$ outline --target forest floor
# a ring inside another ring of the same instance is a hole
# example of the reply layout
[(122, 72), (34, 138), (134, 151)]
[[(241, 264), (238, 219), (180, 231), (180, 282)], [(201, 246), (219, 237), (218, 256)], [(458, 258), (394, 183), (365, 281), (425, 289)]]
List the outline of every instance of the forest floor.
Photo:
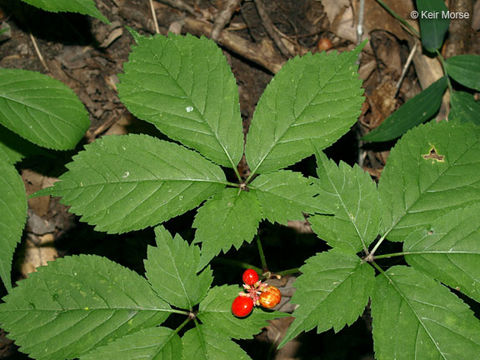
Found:
[[(244, 127), (246, 133), (257, 102), (272, 77), (289, 58), (309, 52), (352, 50), (360, 40), (357, 35), (358, 1), (342, 0), (279, 0), (275, 1), (245, 0), (161, 0), (96, 0), (98, 8), (112, 22), (107, 25), (96, 19), (76, 14), (59, 14), (47, 13), (27, 5), (18, 0), (0, 0), (0, 29), (8, 29), (0, 35), (0, 67), (38, 71), (58, 79), (74, 90), (89, 112), (91, 125), (78, 149), (104, 135), (134, 132), (157, 133), (152, 126), (134, 118), (118, 99), (116, 85), (134, 41), (127, 26), (144, 35), (186, 33), (213, 38), (222, 48), (239, 86), (240, 104)], [(410, 53), (418, 41), (410, 34), (374, 0), (365, 0), (365, 6), (362, 38), (370, 39), (360, 56), (359, 75), (362, 80), (366, 98), (357, 125), (327, 152), (333, 158), (360, 165), (376, 179), (380, 176), (392, 143), (373, 146), (360, 142), (361, 136), (377, 126), (404, 103), (443, 75), (440, 63), (417, 50), (409, 67), (405, 66)], [(17, 252), (15, 264), (16, 279), (23, 278), (37, 267), (59, 256), (87, 251), (109, 257), (139, 271), (143, 271), (141, 260), (148, 242), (141, 231), (129, 236), (107, 236), (94, 232), (90, 226), (80, 224), (57, 200), (45, 198), (29, 199), (29, 218), (22, 245)], [(369, 319), (366, 313), (357, 323), (335, 335), (330, 331), (319, 337), (305, 335), (272, 355), (271, 359), (373, 359), (372, 341), (369, 336)], [(480, 1), (449, 0), (449, 8), (470, 12), (470, 19), (453, 21), (442, 52), (445, 57), (462, 54), (480, 54)], [(63, 167), (74, 152), (63, 155), (47, 169), (35, 159), (22, 162), (19, 166), (29, 194), (44, 187), (64, 171)], [(282, 320), (272, 325), (252, 342), (241, 343), (255, 359), (264, 359), (270, 350), (270, 343), (284, 332), (290, 320)], [(280, 253), (290, 251), (287, 237), (309, 232), (308, 224), (292, 223), (289, 230), (279, 235), (274, 229), (268, 236), (282, 238), (282, 246), (271, 240), (270, 251)], [(418, 25), (409, 15), (415, 8), (412, 0), (399, 1), (389, 0), (384, 3), (418, 29)], [(17, 352), (16, 347), (1, 332), (0, 337), (0, 359), (28, 359)], [(191, 239), (191, 213), (169, 223), (171, 227)], [(440, 120), (448, 117), (448, 98), (436, 118)], [(307, 160), (296, 166), (308, 175), (310, 164)], [(298, 267), (306, 257), (299, 256), (291, 261)], [(323, 249), (314, 243), (306, 252)], [(405, 78), (398, 82), (405, 67)], [(291, 280), (279, 285), (289, 287)]]

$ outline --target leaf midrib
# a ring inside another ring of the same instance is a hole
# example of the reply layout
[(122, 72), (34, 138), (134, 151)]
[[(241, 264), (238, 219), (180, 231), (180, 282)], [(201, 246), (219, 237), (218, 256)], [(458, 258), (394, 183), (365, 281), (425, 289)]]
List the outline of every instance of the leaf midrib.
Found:
[(10, 313), (23, 312), (27, 313), (32, 312), (46, 312), (65, 313), (75, 311), (89, 312), (94, 311), (114, 311), (127, 310), (132, 311), (130, 310), (148, 311), (161, 312), (176, 313), (176, 310), (172, 309), (164, 308), (156, 308), (134, 307), (110, 307), (112, 308), (104, 307), (100, 307), (90, 308), (90, 306), (88, 310), (85, 310), (86, 305), (85, 307), (73, 308), (52, 309), (46, 308), (38, 308), (32, 309), (31, 307), (25, 308), (9, 309), (0, 311), (2, 313)]
[[(147, 347), (142, 347), (145, 348), (155, 347), (155, 352), (153, 355), (153, 360), (161, 360), (164, 358), (162, 357), (161, 359), (156, 357), (160, 354), (160, 353), (167, 345), (177, 334), (177, 332), (172, 330), (164, 342), (156, 345), (150, 345)], [(138, 349), (138, 346), (136, 346), (135, 349)]]
[(60, 122), (67, 125), (72, 126), (77, 128), (77, 130), (83, 130), (83, 128), (79, 126), (74, 126), (77, 125), (75, 122), (70, 122), (59, 116), (53, 113), (52, 113), (46, 109), (37, 107), (32, 104), (28, 102), (21, 102), (20, 100), (9, 97), (3, 94), (0, 94), (0, 99), (5, 99), (20, 105), (26, 106), (27, 108), (31, 108), (35, 110), (45, 114), (51, 117), (56, 119)]
[[(335, 191), (338, 198), (342, 207), (346, 213), (347, 217), (353, 225), (358, 236), (361, 242), (363, 249), (366, 254), (368, 254), (368, 249), (361, 233), (357, 226), (356, 222), (352, 220), (350, 216), (349, 217), (350, 213), (348, 210), (343, 198), (341, 194), (332, 180), (331, 176), (326, 168), (324, 163), (322, 161), (322, 166), (327, 176), (328, 181)], [(359, 204), (361, 200), (359, 196), (358, 202)], [(343, 171), (344, 179), (346, 174)], [(359, 206), (358, 205), (357, 212), (358, 214), (358, 209), (361, 207)], [(360, 186), (359, 188), (359, 193), (361, 193)], [(355, 221), (357, 218), (357, 216), (355, 216)], [(317, 150), (316, 148), (317, 152), (319, 152), (318, 148)], [(356, 183), (359, 184), (358, 180)], [(352, 170), (355, 171), (355, 169)]]
[[(317, 304), (312, 310), (307, 312), (308, 316), (304, 316), (304, 318), (300, 324), (290, 333), (293, 333), (298, 329), (304, 321), (310, 317), (312, 313), (313, 313), (320, 308), (325, 301), (330, 297), (333, 292), (337, 290), (344, 285), (346, 281), (356, 274), (356, 273), (359, 269), (360, 268), (358, 267), (362, 265), (360, 262), (360, 264), (356, 266), (353, 270), (349, 272), (347, 277), (345, 277), (343, 281), (339, 282), (331, 291), (325, 290), (317, 289), (317, 291), (325, 291), (329, 293), (319, 302)], [(332, 270), (347, 269), (351, 270), (353, 268), (347, 267), (345, 268), (338, 268), (326, 269), (320, 272), (326, 272)], [(314, 326), (307, 330), (310, 330), (316, 326), (318, 325), (314, 325)], [(311, 293), (315, 293), (317, 292), (312, 290)], [(289, 333), (291, 332), (287, 332), (287, 334)], [(332, 326), (333, 328), (333, 323)], [(282, 342), (283, 344), (283, 339)]]
[[(265, 154), (260, 160), (256, 167), (252, 170), (250, 176), (249, 174), (249, 179), (251, 179), (253, 175), (257, 173), (258, 168), (262, 165), (266, 158), (269, 156), (273, 149), (281, 140), (290, 129), (311, 105), (320, 92), (326, 87), (328, 83), (337, 73), (339, 68), (343, 66), (344, 64), (349, 58), (347, 57), (345, 61), (338, 65), (336, 69), (331, 75), (324, 83), (323, 86), (318, 89), (315, 94), (311, 99), (304, 107), (298, 116), (294, 118), (293, 122), (289, 125), (271, 145)], [(298, 87), (298, 82), (294, 90), (297, 91)], [(247, 137), (248, 139), (248, 134)]]
[[(192, 310), (193, 304), (185, 285), (184, 281), (180, 274), (175, 256), (170, 246), (166, 246), (168, 252), (172, 261), (171, 263), (173, 267), (176, 274), (176, 277), (179, 282), (184, 293), (184, 299), (186, 299), (189, 310)], [(188, 250), (189, 252), (190, 248), (188, 245)], [(171, 240), (175, 242), (175, 239)], [(197, 275), (197, 279), (198, 281), (198, 277)]]
[(476, 255), (480, 255), (480, 250), (479, 252), (471, 251), (466, 251), (458, 250), (452, 251), (440, 250), (436, 251), (432, 250), (427, 250), (429, 251), (422, 251), (406, 252), (402, 252), (402, 254), (410, 256), (414, 255), (418, 255), (433, 254), (441, 254), (452, 255), (461, 254)]
[[(133, 184), (146, 183), (152, 182), (150, 183), (177, 182), (194, 182), (205, 183), (227, 185), (231, 184), (227, 182), (208, 180), (202, 179), (148, 179), (150, 180), (128, 181), (114, 181), (110, 182), (98, 183), (79, 185), (72, 187), (62, 187), (62, 191), (65, 190), (70, 190), (83, 189), (91, 187), (94, 187), (110, 185)], [(59, 186), (62, 182), (66, 182), (70, 180), (62, 180), (59, 184)]]
[[(229, 153), (220, 140), (217, 132), (213, 130), (212, 126), (206, 119), (204, 115), (198, 108), (191, 96), (192, 95), (187, 94), (186, 90), (181, 86), (176, 77), (173, 76), (170, 72), (158, 58), (157, 54), (150, 50), (151, 54), (152, 54), (153, 58), (158, 60), (158, 63), (171, 78), (181, 91), (182, 91), (186, 98), (188, 98), (194, 106), (195, 111), (199, 113), (203, 122), (207, 125), (218, 144), (221, 148), (225, 154), (233, 169), (236, 169), (236, 165), (233, 161)], [(184, 55), (183, 54), (173, 41), (173, 45), (177, 48), (177, 50), (180, 54)], [(209, 81), (209, 76), (206, 80)]]
[(418, 322), (422, 327), (442, 357), (443, 359), (448, 360), (447, 359), (444, 355), (444, 354), (438, 346), (437, 342), (434, 339), (432, 335), (429, 331), (426, 326), (421, 319), (421, 318), (417, 313), (413, 307), (413, 306), (408, 300), (408, 299), (398, 287), (394, 280), (388, 276), (386, 272), (382, 272), (382, 275), (385, 276), (388, 281), (389, 285), (390, 283), (394, 289), (408, 306), (417, 319)]

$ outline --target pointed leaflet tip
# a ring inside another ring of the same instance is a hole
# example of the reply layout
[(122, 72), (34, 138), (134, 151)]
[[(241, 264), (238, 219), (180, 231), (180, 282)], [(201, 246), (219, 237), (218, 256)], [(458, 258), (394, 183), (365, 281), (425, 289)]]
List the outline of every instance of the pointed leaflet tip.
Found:
[(372, 292), (375, 278), (375, 271), (369, 264), (362, 261), (358, 256), (337, 249), (333, 249), (326, 252), (322, 252), (308, 259), (300, 269), (302, 275), (298, 277), (294, 284), (296, 291), (290, 302), (299, 305), (292, 315), (295, 317), (279, 347), (281, 347), (302, 332), (311, 330), (316, 327), (318, 333), (331, 329), (337, 332), (346, 325), (351, 325), (362, 313)]
[(222, 251), (225, 253), (233, 246), (238, 249), (242, 245), (244, 241), (251, 242), (257, 230), (259, 223), (262, 218), (262, 212), (256, 194), (252, 191), (242, 191), (232, 188), (225, 188), (206, 201), (204, 205), (198, 209), (193, 225), (196, 230), (194, 243), (202, 243), (202, 252), (200, 261), (197, 269), (201, 269), (214, 257)]
[(156, 241), (157, 247), (149, 246), (147, 252), (147, 260), (144, 261), (147, 279), (159, 296), (170, 304), (185, 310), (190, 310), (204, 298), (208, 290), (213, 279), (210, 268), (207, 268), (197, 275), (197, 268), (200, 256), (200, 249), (195, 245), (190, 245), (177, 234), (174, 239), (164, 227), (160, 226), (155, 229)]
[(128, 26), (125, 27), (130, 34), (133, 38), (135, 40), (136, 44), (139, 44), (142, 39), (146, 39), (147, 37), (140, 34), (134, 29), (132, 27)]

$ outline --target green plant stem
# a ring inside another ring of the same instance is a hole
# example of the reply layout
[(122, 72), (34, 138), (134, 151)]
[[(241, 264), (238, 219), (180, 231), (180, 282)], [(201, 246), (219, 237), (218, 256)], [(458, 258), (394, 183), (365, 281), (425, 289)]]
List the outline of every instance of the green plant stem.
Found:
[(188, 322), (192, 320), (192, 318), (188, 317), (185, 321), (181, 324), (174, 330), (174, 334), (178, 334), (181, 330)]
[(248, 263), (236, 260), (230, 259), (226, 259), (218, 258), (212, 261), (215, 263), (223, 264), (227, 265), (239, 267), (243, 269), (252, 269), (256, 271), (257, 273), (261, 275), (263, 273), (262, 269)]
[[(432, 250), (434, 251), (426, 251), (400, 252), (385, 254), (379, 255), (374, 257), (375, 260), (380, 259), (389, 258), (408, 255), (418, 255), (439, 254), (453, 254), (452, 252), (448, 251), (438, 251)], [(466, 252), (459, 251), (455, 251), (454, 254), (471, 254), (471, 252), (470, 252), (464, 251)]]
[(436, 54), (442, 66), (443, 71), (445, 76), (447, 76), (447, 84), (450, 92), (451, 94), (453, 90), (452, 85), (450, 79), (448, 76), (447, 68), (446, 67), (445, 60), (441, 54), (438, 50), (436, 50)]
[(375, 252), (377, 251), (379, 247), (386, 238), (387, 234), (388, 236), (389, 231), (387, 231), (378, 241), (375, 245), (371, 252), (366, 256), (364, 260), (370, 262), (372, 262), (373, 261)]
[(264, 272), (268, 271), (268, 267), (266, 261), (263, 249), (259, 235), (257, 233), (256, 238), (256, 240), (260, 258), (263, 270), (263, 272)]
[(394, 11), (386, 4), (381, 0), (377, 0), (378, 3), (392, 16), (408, 29), (410, 33), (420, 39), (420, 35), (416, 29), (412, 27), (409, 23)]
[(383, 255), (373, 256), (374, 260), (389, 258), (400, 256), (409, 255), (407, 254), (412, 254), (414, 253), (402, 252), (396, 252), (398, 253), (381, 254)]
[(166, 312), (178, 314), (185, 315), (189, 315), (189, 312), (184, 310), (169, 309), (167, 312), (166, 310)]
[(256, 173), (252, 172), (251, 173), (247, 178), (245, 182), (246, 184), (250, 184), (248, 183), (250, 182), (252, 178), (255, 174)]
[[(238, 171), (237, 167), (235, 166), (234, 165), (233, 169), (237, 178), (240, 184), (241, 183), (242, 183), (243, 180), (242, 179), (239, 172)], [(238, 187), (238, 184), (237, 185)]]
[(381, 269), (381, 267), (373, 261), (373, 262), (370, 263), (371, 265), (383, 275), (388, 278), (388, 275), (387, 277), (383, 269)]
[(275, 274), (282, 276), (288, 275), (290, 274), (294, 274), (301, 273), (300, 269), (298, 268), (291, 268), (293, 269), (289, 269), (278, 272), (275, 272)]
[(239, 184), (238, 183), (234, 183), (227, 181), (223, 182), (220, 182), (223, 184), (229, 186), (238, 188), (239, 186)]

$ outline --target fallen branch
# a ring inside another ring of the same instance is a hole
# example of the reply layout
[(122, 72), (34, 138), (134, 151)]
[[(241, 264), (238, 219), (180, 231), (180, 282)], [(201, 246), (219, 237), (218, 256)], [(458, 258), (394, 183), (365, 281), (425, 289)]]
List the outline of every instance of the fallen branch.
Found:
[(198, 16), (199, 15), (195, 10), (194, 8), (180, 0), (159, 0), (159, 1), (172, 7), (176, 8), (180, 10), (185, 11), (194, 16)]
[(220, 33), (224, 28), (227, 23), (231, 20), (232, 16), (235, 11), (241, 4), (242, 0), (227, 0), (224, 5), (222, 9), (217, 16), (214, 23), (212, 32), (211, 33), (211, 37), (213, 40), (217, 40)]
[(267, 13), (262, 0), (254, 0), (257, 10), (257, 11), (267, 32), (274, 42), (282, 54), (287, 58), (293, 55), (285, 45), (283, 42), (274, 25)]
[[(226, 31), (221, 31), (216, 42), (222, 46), (246, 59), (255, 63), (275, 74), (279, 71), (285, 62), (285, 61), (275, 50), (272, 42), (267, 39), (263, 39), (261, 43), (255, 44), (239, 36)], [(190, 33), (197, 35), (204, 35), (208, 37), (212, 34), (213, 25), (207, 22), (187, 17), (185, 20), (185, 30)]]

